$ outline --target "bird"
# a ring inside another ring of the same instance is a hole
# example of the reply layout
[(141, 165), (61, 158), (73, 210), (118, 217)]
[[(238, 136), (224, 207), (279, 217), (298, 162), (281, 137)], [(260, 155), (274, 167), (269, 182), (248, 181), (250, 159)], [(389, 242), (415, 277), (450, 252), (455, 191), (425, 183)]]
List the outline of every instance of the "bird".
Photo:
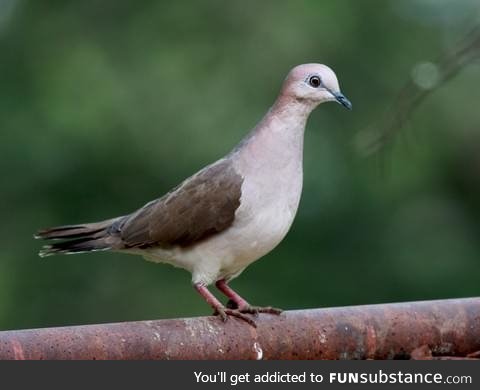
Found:
[[(294, 66), (284, 80), (277, 99), (261, 120), (228, 154), (197, 172), (167, 193), (130, 214), (94, 223), (66, 225), (39, 230), (33, 237), (51, 241), (38, 252), (41, 257), (59, 254), (73, 254), (97, 251), (109, 251), (139, 255), (150, 261), (169, 264), (189, 271), (192, 276), (192, 285), (223, 321), (235, 317), (255, 327), (254, 317), (259, 313), (280, 314), (282, 310), (272, 307), (254, 307), (230, 287), (229, 283), (241, 274), (245, 268), (274, 249), (285, 237), (295, 218), (302, 193), (304, 133), (309, 114), (321, 103), (334, 101), (351, 110), (353, 105), (340, 90), (336, 75), (330, 67), (316, 62)], [(214, 284), (229, 300), (224, 306), (208, 288)]]

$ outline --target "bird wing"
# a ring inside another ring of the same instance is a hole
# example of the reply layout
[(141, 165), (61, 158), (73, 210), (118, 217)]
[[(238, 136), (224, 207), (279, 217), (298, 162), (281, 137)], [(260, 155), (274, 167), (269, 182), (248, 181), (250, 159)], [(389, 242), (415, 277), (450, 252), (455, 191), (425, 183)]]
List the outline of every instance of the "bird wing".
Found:
[(236, 171), (230, 159), (222, 159), (198, 172), (164, 196), (147, 204), (142, 208), (113, 224), (111, 233), (119, 236), (125, 248), (171, 247), (175, 246), (188, 247), (200, 241), (225, 230), (233, 223), (236, 209), (240, 206), (241, 189), (243, 178)]

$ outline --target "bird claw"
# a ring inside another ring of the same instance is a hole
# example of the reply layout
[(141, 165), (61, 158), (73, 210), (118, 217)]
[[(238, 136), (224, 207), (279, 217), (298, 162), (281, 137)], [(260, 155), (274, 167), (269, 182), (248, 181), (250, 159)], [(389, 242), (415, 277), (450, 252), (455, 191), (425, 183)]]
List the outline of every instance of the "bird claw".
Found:
[(240, 312), (243, 313), (253, 314), (254, 316), (258, 316), (259, 313), (263, 313), (275, 315), (279, 315), (282, 313), (282, 309), (272, 307), (268, 306), (267, 307), (251, 306), (249, 305), (244, 308), (239, 309)]
[(283, 311), (280, 309), (268, 306), (266, 307), (253, 306), (248, 304), (240, 305), (234, 300), (230, 299), (227, 303), (225, 308), (219, 308), (215, 310), (214, 315), (218, 315), (225, 323), (229, 316), (236, 317), (246, 322), (250, 325), (256, 328), (257, 327), (255, 321), (246, 315), (247, 314), (253, 315), (254, 317), (258, 317), (259, 313), (263, 313), (275, 315), (280, 315)]
[(275, 315), (280, 315), (283, 310), (278, 308), (276, 308), (269, 306), (266, 307), (254, 306), (248, 304), (244, 306), (239, 307), (238, 303), (231, 299), (227, 302), (226, 306), (228, 309), (232, 309), (237, 310), (242, 313), (253, 314), (251, 315), (258, 316), (259, 313), (263, 313)]
[(236, 309), (224, 308), (226, 309), (221, 308), (223, 309), (217, 309), (214, 314), (219, 316), (224, 323), (228, 320), (228, 316), (236, 317), (237, 318), (244, 321), (250, 325), (255, 328), (257, 327), (255, 321), (245, 314), (240, 311), (241, 310)]

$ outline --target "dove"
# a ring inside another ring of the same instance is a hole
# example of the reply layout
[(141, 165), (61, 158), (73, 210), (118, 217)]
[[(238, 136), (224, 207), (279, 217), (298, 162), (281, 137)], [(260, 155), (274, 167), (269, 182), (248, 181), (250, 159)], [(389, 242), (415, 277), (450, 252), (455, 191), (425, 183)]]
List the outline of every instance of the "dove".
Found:
[[(294, 220), (302, 193), (304, 134), (308, 116), (322, 102), (336, 102), (348, 109), (352, 108), (350, 101), (341, 93), (336, 75), (331, 68), (322, 64), (310, 63), (294, 67), (287, 75), (277, 99), (257, 125), (228, 154), (197, 172), (169, 192), (130, 214), (98, 222), (59, 226), (38, 231), (34, 238), (51, 240), (39, 253), (42, 257), (59, 254), (73, 254), (96, 251), (110, 251), (143, 256), (147, 260), (183, 268), (191, 273), (193, 286), (223, 321), (233, 316), (256, 327), (253, 317), (259, 313), (281, 314), (280, 308), (252, 306), (229, 286), (230, 281), (239, 276), (245, 268), (271, 251), (283, 240)], [(213, 284), (229, 299), (225, 306), (207, 288)]]

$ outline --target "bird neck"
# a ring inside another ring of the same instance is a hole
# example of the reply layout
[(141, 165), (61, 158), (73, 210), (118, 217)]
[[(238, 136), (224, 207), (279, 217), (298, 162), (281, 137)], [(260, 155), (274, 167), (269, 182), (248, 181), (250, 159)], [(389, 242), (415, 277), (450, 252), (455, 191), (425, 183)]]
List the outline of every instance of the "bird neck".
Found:
[(306, 123), (306, 122), (311, 112), (315, 107), (313, 103), (304, 100), (300, 100), (281, 94), (267, 113), (259, 125), (262, 129), (276, 133), (282, 133), (288, 137), (297, 135), (296, 132), (300, 131), (302, 138)]
[(264, 117), (242, 142), (236, 150), (245, 158), (247, 164), (253, 164), (263, 166), (269, 166), (275, 169), (280, 169), (287, 166), (301, 165), (303, 158), (303, 146), (304, 132), (307, 119), (314, 106), (304, 101), (300, 101), (281, 94), (277, 100)]

